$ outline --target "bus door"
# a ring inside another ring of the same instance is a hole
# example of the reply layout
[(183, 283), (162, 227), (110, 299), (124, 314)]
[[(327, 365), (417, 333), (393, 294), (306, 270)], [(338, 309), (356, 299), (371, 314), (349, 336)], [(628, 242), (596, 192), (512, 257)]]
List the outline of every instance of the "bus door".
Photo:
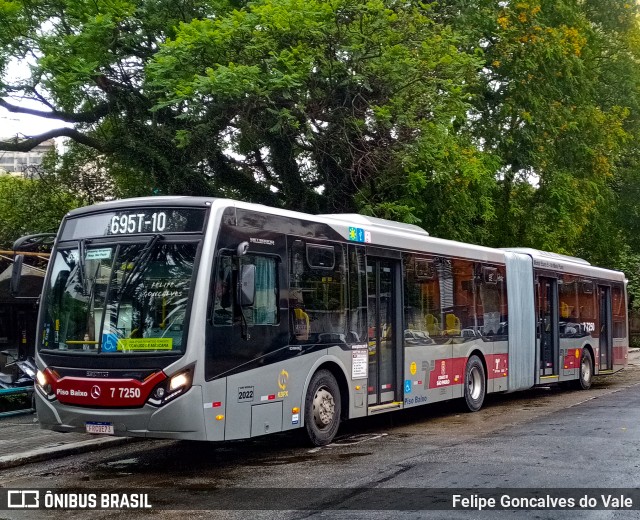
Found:
[(599, 370), (608, 370), (612, 369), (612, 314), (611, 289), (609, 286), (598, 285), (599, 319)]
[(368, 256), (366, 265), (367, 275), (368, 309), (368, 338), (369, 360), (368, 400), (370, 406), (380, 405), (398, 401), (399, 394), (398, 389), (398, 369), (401, 356), (397, 349), (401, 343), (397, 338), (398, 332), (401, 328), (401, 321), (399, 320), (400, 264), (398, 260)]
[(558, 288), (556, 278), (540, 277), (538, 280), (537, 291), (538, 289), (538, 333), (539, 347), (540, 377), (551, 376), (559, 375), (558, 368), (559, 337), (558, 320), (559, 315), (558, 302)]

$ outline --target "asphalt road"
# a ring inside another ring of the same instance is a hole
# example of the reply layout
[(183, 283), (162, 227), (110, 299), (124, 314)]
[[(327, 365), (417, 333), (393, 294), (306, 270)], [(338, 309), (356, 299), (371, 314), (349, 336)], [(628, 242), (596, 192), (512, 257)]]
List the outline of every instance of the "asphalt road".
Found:
[[(590, 488), (614, 489), (619, 488), (640, 488), (640, 365), (635, 357), (626, 371), (598, 380), (589, 391), (568, 391), (553, 386), (509, 395), (490, 396), (480, 413), (461, 413), (457, 402), (442, 404), (347, 423), (334, 444), (321, 448), (309, 448), (300, 435), (284, 434), (224, 444), (154, 441), (135, 442), (120, 447), (4, 470), (0, 476), (1, 486), (14, 489), (67, 488), (89, 492), (115, 490), (150, 491), (154, 508), (141, 514), (155, 518), (387, 518), (391, 517), (420, 518), (640, 518), (640, 491), (634, 499), (634, 511), (587, 510), (575, 511), (540, 510), (478, 511), (435, 511), (421, 510), (434, 504), (430, 497), (442, 495), (448, 506), (454, 494), (494, 492), (498, 497), (516, 490), (552, 490), (558, 497), (568, 493), (601, 494)], [(0, 518), (63, 518), (67, 519), (128, 518), (131, 511), (9, 511), (0, 511)], [(314, 504), (320, 511), (299, 509)], [(260, 507), (276, 509), (256, 511)]]

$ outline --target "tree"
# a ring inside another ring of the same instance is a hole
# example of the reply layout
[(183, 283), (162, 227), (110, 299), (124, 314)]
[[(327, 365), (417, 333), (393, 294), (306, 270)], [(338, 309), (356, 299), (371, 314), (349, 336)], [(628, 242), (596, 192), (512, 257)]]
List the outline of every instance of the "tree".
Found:
[(630, 180), (620, 167), (634, 155), (638, 136), (637, 129), (640, 78), (638, 74), (638, 5), (620, 0), (575, 2), (570, 0), (528, 0), (520, 2), (496, 2), (485, 0), (443, 0), (437, 21), (455, 26), (457, 32), (466, 36), (463, 47), (467, 53), (480, 52), (484, 59), (466, 128), (480, 148), (494, 156), (498, 165), (493, 193), (498, 228), (486, 234), (488, 246), (529, 246), (571, 254), (578, 254), (610, 264), (627, 234), (617, 212), (621, 185), (623, 176)]
[[(72, 155), (55, 166), (63, 179), (90, 173), (81, 164), (93, 164), (95, 174), (107, 171), (116, 179), (113, 195), (171, 193), (227, 196), (313, 212), (358, 211), (424, 225), (434, 235), (496, 246), (529, 246), (583, 256), (597, 263), (613, 266), (639, 252), (640, 213), (637, 209), (640, 95), (638, 5), (624, 0), (526, 0), (508, 3), (491, 0), (445, 0), (421, 3), (390, 0), (193, 0), (181, 3), (165, 0), (119, 0), (89, 5), (78, 0), (16, 0), (0, 4), (0, 72), (18, 58), (32, 65), (28, 81), (0, 83), (0, 106), (33, 113), (12, 103), (11, 96), (26, 96), (45, 105), (39, 116), (60, 118), (75, 125), (55, 132), (76, 140)], [(27, 149), (44, 137), (0, 143), (0, 149)]]
[(24, 235), (37, 233), (56, 232), (64, 215), (70, 210), (78, 206), (79, 202), (76, 198), (66, 191), (36, 180), (7, 176), (0, 176), (0, 248), (11, 249), (15, 240)]
[[(455, 141), (454, 120), (464, 119), (468, 104), (466, 89), (473, 81), (478, 64), (476, 58), (458, 51), (456, 33), (434, 22), (427, 5), (375, 0), (363, 2), (354, 0), (316, 1), (282, 0), (195, 2), (181, 4), (165, 1), (119, 1), (89, 6), (77, 0), (52, 1), (3, 3), (7, 32), (0, 31), (1, 63), (19, 57), (33, 60), (30, 81), (16, 86), (5, 82), (0, 88), (0, 105), (20, 111), (6, 99), (15, 93), (46, 103), (50, 112), (35, 112), (73, 123), (75, 128), (56, 131), (106, 155), (130, 171), (145, 172), (149, 192), (226, 195), (311, 211), (354, 210), (354, 195), (365, 186), (374, 197), (378, 184), (395, 175), (404, 184), (402, 163), (416, 138), (432, 130)], [(0, 144), (0, 148), (27, 149), (41, 138)], [(381, 208), (376, 199), (371, 208)]]

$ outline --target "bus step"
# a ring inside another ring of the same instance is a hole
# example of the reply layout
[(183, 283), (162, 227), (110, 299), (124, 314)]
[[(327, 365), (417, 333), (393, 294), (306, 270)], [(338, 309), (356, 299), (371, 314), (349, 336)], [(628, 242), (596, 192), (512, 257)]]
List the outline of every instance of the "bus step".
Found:
[(392, 403), (387, 403), (375, 406), (368, 407), (369, 414), (372, 414), (385, 411), (389, 411), (393, 409), (398, 409), (402, 407), (402, 402), (390, 402)]

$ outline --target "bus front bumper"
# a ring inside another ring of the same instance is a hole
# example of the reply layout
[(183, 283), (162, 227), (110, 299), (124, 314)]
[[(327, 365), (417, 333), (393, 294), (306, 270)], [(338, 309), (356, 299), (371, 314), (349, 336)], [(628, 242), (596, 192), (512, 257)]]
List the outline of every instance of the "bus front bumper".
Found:
[(86, 423), (107, 423), (113, 426), (113, 436), (199, 440), (206, 440), (201, 386), (193, 386), (189, 391), (161, 407), (157, 407), (147, 404), (140, 408), (119, 409), (95, 408), (87, 408), (62, 404), (58, 401), (49, 401), (36, 390), (36, 409), (41, 428), (62, 432), (87, 432)]

